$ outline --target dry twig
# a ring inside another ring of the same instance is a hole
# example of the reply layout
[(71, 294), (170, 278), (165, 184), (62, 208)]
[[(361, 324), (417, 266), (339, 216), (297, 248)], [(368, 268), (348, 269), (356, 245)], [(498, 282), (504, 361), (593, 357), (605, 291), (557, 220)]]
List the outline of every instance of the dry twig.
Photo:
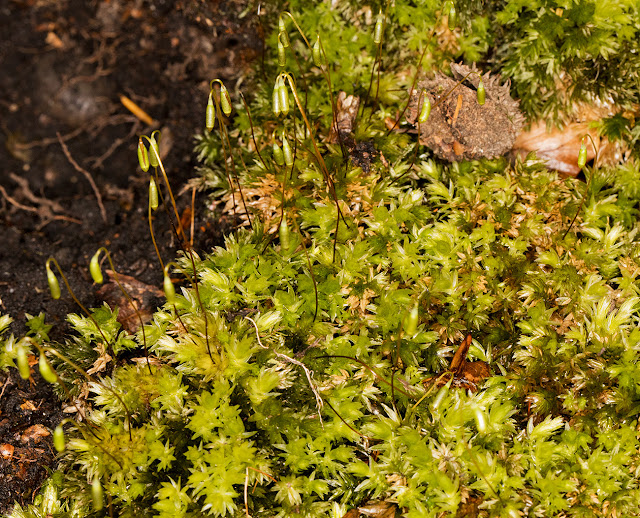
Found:
[(101, 195), (90, 173), (77, 164), (71, 155), (59, 132), (55, 132), (65, 155), (68, 160), (78, 172), (82, 173), (90, 184), (95, 194), (100, 210), (103, 221), (106, 223), (107, 221), (106, 211), (103, 204)]

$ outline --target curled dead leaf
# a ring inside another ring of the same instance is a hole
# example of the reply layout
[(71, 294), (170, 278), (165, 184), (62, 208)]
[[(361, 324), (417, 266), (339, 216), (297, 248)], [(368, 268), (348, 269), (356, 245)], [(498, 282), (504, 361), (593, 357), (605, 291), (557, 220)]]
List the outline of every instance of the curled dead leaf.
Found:
[(425, 385), (436, 381), (437, 386), (441, 386), (448, 382), (453, 375), (453, 385), (457, 387), (468, 389), (474, 392), (477, 390), (477, 386), (485, 379), (491, 376), (491, 371), (489, 366), (486, 362), (479, 360), (468, 362), (466, 358), (472, 342), (472, 336), (469, 332), (457, 349), (452, 359), (448, 370), (434, 377), (430, 377), (422, 381)]
[(155, 286), (148, 285), (130, 276), (118, 274), (118, 280), (130, 297), (131, 302), (127, 299), (120, 289), (111, 270), (105, 270), (109, 277), (109, 281), (99, 288), (96, 293), (104, 301), (112, 307), (117, 307), (119, 311), (117, 320), (129, 334), (135, 333), (141, 324), (136, 309), (145, 323), (149, 321), (155, 309), (163, 298), (165, 293)]
[[(545, 121), (534, 122), (529, 129), (520, 133), (513, 146), (513, 153), (523, 158), (532, 151), (545, 162), (546, 166), (568, 176), (577, 176), (580, 171), (578, 164), (578, 156), (583, 137), (588, 134), (592, 137), (598, 152), (597, 166), (612, 165), (622, 162), (628, 152), (620, 142), (611, 143), (608, 139), (599, 137), (597, 129), (593, 128), (593, 123), (615, 114), (613, 107), (609, 105), (595, 103), (591, 105), (582, 105), (577, 109), (574, 118), (563, 127), (548, 129)], [(596, 152), (591, 141), (587, 138), (587, 161), (595, 160)]]

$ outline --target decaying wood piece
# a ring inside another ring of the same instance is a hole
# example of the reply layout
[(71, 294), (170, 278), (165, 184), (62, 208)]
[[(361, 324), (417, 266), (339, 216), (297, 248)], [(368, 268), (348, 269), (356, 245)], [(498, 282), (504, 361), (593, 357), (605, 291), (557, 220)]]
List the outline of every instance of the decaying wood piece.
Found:
[(412, 94), (407, 112), (407, 121), (416, 124), (423, 101), (428, 98), (432, 106), (431, 114), (426, 122), (418, 125), (420, 143), (430, 147), (439, 158), (452, 162), (456, 161), (498, 157), (508, 152), (512, 147), (524, 123), (524, 118), (518, 109), (518, 102), (512, 99), (509, 94), (510, 82), (502, 83), (499, 75), (483, 74), (482, 78), (486, 93), (485, 105), (478, 104), (476, 89), (480, 81), (479, 72), (476, 68), (454, 63), (451, 67), (453, 78), (437, 72), (433, 77), (422, 79)]

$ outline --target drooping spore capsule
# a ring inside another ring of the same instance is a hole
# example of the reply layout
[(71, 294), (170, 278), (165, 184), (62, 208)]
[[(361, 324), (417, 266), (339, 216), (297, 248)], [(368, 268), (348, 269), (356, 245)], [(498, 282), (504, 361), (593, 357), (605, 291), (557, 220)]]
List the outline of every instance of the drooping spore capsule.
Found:
[(171, 279), (169, 275), (166, 266), (164, 272), (163, 285), (164, 291), (166, 299), (167, 299), (167, 303), (171, 304), (175, 304), (175, 299), (176, 297), (175, 292), (175, 288)]
[(104, 497), (103, 490), (102, 486), (98, 477), (96, 476), (93, 480), (91, 488), (93, 507), (95, 511), (101, 511), (104, 505)]
[(289, 112), (290, 107), (288, 90), (286, 84), (286, 82), (283, 78), (279, 86), (278, 93), (280, 101), (280, 105), (281, 113), (286, 116)]
[(100, 267), (99, 260), (99, 256), (101, 251), (100, 249), (91, 257), (89, 268), (91, 276), (95, 283), (99, 284), (103, 284), (103, 275)]
[(151, 175), (149, 186), (149, 207), (154, 211), (158, 208), (159, 204), (158, 190), (157, 185), (155, 179)]
[(55, 372), (47, 360), (44, 354), (40, 354), (39, 361), (39, 371), (43, 379), (48, 382), (53, 384), (57, 382), (58, 380), (57, 376)]
[(279, 227), (279, 236), (281, 248), (282, 251), (287, 252), (290, 247), (290, 231), (287, 222), (286, 217), (283, 217)]
[(231, 98), (227, 88), (223, 83), (220, 83), (220, 102), (221, 108), (223, 112), (227, 117), (231, 114), (232, 110)]
[(53, 436), (53, 440), (54, 448), (61, 454), (65, 449), (65, 440), (63, 427), (60, 423), (54, 430)]
[(281, 68), (286, 66), (286, 55), (285, 48), (282, 42), (281, 43), (280, 34), (278, 37), (277, 49), (278, 51), (278, 64)]
[(283, 18), (279, 16), (278, 25), (278, 29), (279, 33), (278, 35), (278, 39), (281, 40), (284, 47), (287, 48), (290, 46), (290, 40), (287, 31), (285, 23)]
[(327, 65), (326, 58), (324, 55), (320, 40), (320, 36), (318, 34), (316, 40), (312, 48), (312, 53), (314, 64), (319, 68), (323, 68)]
[(583, 137), (579, 151), (577, 164), (579, 168), (579, 169), (583, 169), (586, 165), (587, 159), (587, 147), (585, 137)]
[(418, 118), (418, 122), (420, 123), (424, 123), (428, 120), (431, 110), (431, 103), (428, 97), (425, 97), (420, 113)]
[(285, 164), (290, 167), (294, 164), (293, 154), (289, 143), (286, 137), (283, 132), (282, 139), (283, 143), (282, 145)]
[(61, 294), (59, 283), (56, 276), (51, 269), (48, 261), (47, 260), (46, 267), (47, 280), (50, 291), (51, 297), (56, 300), (60, 298)]
[(27, 351), (20, 340), (17, 345), (17, 357), (16, 359), (19, 371), (21, 377), (26, 380), (30, 378), (30, 368), (28, 360), (28, 356)]
[(404, 325), (404, 330), (407, 336), (412, 336), (416, 334), (419, 317), (419, 311), (418, 304), (415, 304), (405, 318)]
[(137, 153), (139, 164), (143, 172), (147, 172), (150, 166), (148, 154), (147, 149), (143, 141), (140, 137), (138, 143)]
[(160, 162), (159, 148), (155, 136), (152, 134), (149, 140), (149, 162), (152, 167), (158, 167)]
[(278, 145), (278, 143), (274, 140), (273, 146), (272, 146), (274, 162), (279, 166), (285, 165), (284, 164), (284, 156), (282, 148)]
[(213, 93), (210, 91), (205, 114), (205, 126), (207, 131), (211, 132), (214, 126), (215, 122), (215, 108), (213, 100)]
[(280, 86), (281, 78), (282, 77), (278, 76), (275, 83), (273, 93), (273, 111), (274, 115), (279, 116), (282, 111), (280, 97)]

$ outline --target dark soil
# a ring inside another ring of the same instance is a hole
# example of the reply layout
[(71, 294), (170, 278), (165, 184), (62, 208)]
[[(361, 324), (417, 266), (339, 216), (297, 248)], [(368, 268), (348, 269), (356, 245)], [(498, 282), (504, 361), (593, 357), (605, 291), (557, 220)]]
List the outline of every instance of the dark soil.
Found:
[[(5, 0), (0, 3), (0, 125), (4, 139), (0, 159), (0, 313), (13, 316), (12, 333), (23, 335), (26, 316), (45, 312), (53, 340), (63, 338), (67, 313), (80, 311), (65, 292), (58, 302), (49, 297), (44, 268), (48, 256), (55, 256), (78, 298), (89, 308), (102, 303), (88, 273), (88, 260), (101, 245), (109, 248), (118, 271), (148, 285), (161, 285), (162, 275), (148, 231), (147, 196), (149, 176), (137, 167), (136, 148), (137, 136), (161, 128), (166, 168), (182, 214), (191, 208), (192, 192), (183, 188), (194, 174), (193, 134), (202, 129), (209, 81), (220, 77), (231, 91), (262, 47), (255, 6), (248, 0), (207, 1), (201, 0)], [(49, 436), (24, 440), (26, 430), (37, 424), (50, 431), (61, 419), (59, 404), (37, 373), (29, 383), (12, 371), (0, 375), (0, 513), (9, 511), (14, 500), (29, 503), (55, 460)], [(196, 195), (194, 249), (203, 251), (222, 241), (223, 224), (205, 219), (205, 196)], [(178, 248), (166, 215), (159, 214), (153, 224), (163, 260), (172, 260)], [(126, 95), (158, 122), (150, 126), (138, 119), (121, 104), (120, 95)], [(94, 182), (103, 206), (103, 211), (90, 180)]]

